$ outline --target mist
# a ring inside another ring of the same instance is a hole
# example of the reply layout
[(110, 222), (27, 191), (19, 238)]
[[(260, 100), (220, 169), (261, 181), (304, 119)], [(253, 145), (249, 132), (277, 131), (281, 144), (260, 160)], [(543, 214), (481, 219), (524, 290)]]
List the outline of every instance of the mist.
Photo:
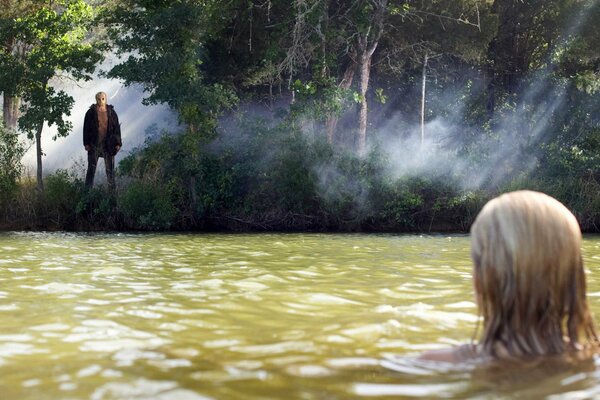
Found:
[[(114, 108), (118, 115), (121, 126), (123, 147), (116, 157), (116, 164), (136, 147), (143, 143), (147, 135), (167, 129), (172, 131), (178, 129), (177, 116), (169, 107), (162, 105), (145, 106), (141, 103), (145, 95), (141, 87), (136, 85), (126, 86), (118, 80), (105, 78), (95, 75), (91, 81), (76, 83), (66, 79), (54, 81), (55, 88), (63, 90), (74, 98), (75, 102), (70, 116), (65, 118), (72, 122), (73, 130), (67, 137), (52, 139), (56, 134), (56, 127), (45, 125), (42, 135), (42, 148), (44, 155), (42, 161), (44, 174), (48, 174), (60, 169), (67, 169), (84, 176), (87, 165), (87, 154), (83, 146), (83, 125), (84, 115), (91, 105), (95, 103), (95, 94), (102, 91), (107, 93), (108, 101)], [(36, 161), (35, 146), (31, 145), (28, 150), (23, 160), (27, 174), (35, 175)], [(103, 161), (99, 161), (97, 172), (97, 178), (101, 181), (105, 175)]]
[[(408, 118), (400, 114), (395, 115), (380, 126), (376, 141), (377, 145), (389, 160), (391, 169), (388, 173), (395, 178), (408, 177), (452, 177), (462, 189), (474, 190), (506, 181), (520, 174), (527, 174), (537, 165), (538, 155), (531, 150), (538, 144), (550, 139), (552, 119), (565, 105), (566, 89), (553, 83), (548, 72), (536, 74), (531, 80), (514, 109), (497, 111), (492, 127), (489, 131), (467, 124), (463, 115), (464, 107), (457, 103), (455, 90), (449, 89), (441, 96), (447, 99), (448, 104), (458, 104), (450, 115), (436, 116), (427, 121), (425, 125), (425, 137), (422, 144), (420, 137), (420, 125), (405, 123)], [(524, 107), (518, 104), (529, 105)]]
[[(538, 155), (530, 150), (548, 138), (548, 129), (553, 117), (565, 105), (565, 90), (552, 79), (552, 60), (548, 60), (548, 66), (527, 78), (528, 85), (520, 91), (518, 103), (535, 104), (534, 110), (518, 106), (512, 111), (501, 110), (489, 132), (477, 131), (465, 122), (465, 105), (460, 101), (460, 87), (438, 88), (434, 96), (449, 106), (440, 111), (437, 105), (427, 103), (428, 117), (426, 121), (424, 142), (419, 138), (420, 125), (414, 122), (418, 113), (417, 101), (411, 116), (398, 112), (376, 121), (376, 106), (369, 117), (372, 128), (369, 137), (371, 148), (377, 148), (386, 158), (389, 169), (386, 173), (396, 179), (407, 177), (451, 177), (462, 189), (473, 190), (500, 183), (530, 171), (537, 165)], [(82, 141), (83, 115), (94, 102), (94, 95), (101, 90), (108, 94), (108, 103), (114, 106), (121, 123), (123, 147), (116, 158), (116, 164), (133, 149), (141, 145), (152, 132), (180, 130), (175, 113), (165, 105), (143, 106), (144, 91), (138, 86), (125, 86), (118, 80), (103, 78), (96, 75), (91, 81), (77, 84), (66, 79), (54, 85), (74, 97), (75, 103), (69, 119), (73, 125), (73, 131), (68, 137), (51, 140), (56, 134), (55, 127), (44, 127), (42, 139), (44, 173), (50, 173), (58, 169), (74, 168), (82, 174), (87, 163)], [(221, 137), (213, 148), (216, 152), (225, 145), (235, 148), (242, 145), (230, 120), (224, 118), (221, 122)], [(342, 172), (332, 163), (314, 166), (320, 178), (322, 189), (329, 196), (333, 195), (330, 183)], [(263, 105), (247, 104), (239, 108), (250, 117), (269, 119), (271, 124), (277, 124), (277, 118)], [(568, 41), (586, 21), (585, 15), (578, 15), (577, 23), (570, 22), (565, 30), (563, 45), (567, 45)], [(24, 159), (25, 166), (32, 175), (35, 168), (35, 148), (31, 145)], [(365, 190), (355, 182), (348, 182), (349, 190), (361, 198), (366, 197)], [(346, 126), (339, 135), (347, 138), (353, 136), (353, 126)], [(116, 61), (110, 55), (99, 69), (106, 70)], [(414, 89), (414, 98), (418, 99), (420, 83), (416, 82)], [(471, 76), (472, 80), (483, 87), (481, 77)], [(97, 173), (102, 176), (104, 169), (101, 161)], [(472, 71), (460, 71), (463, 76), (474, 75)], [(267, 163), (272, 154), (265, 153), (263, 162)]]
[[(476, 190), (495, 186), (520, 176), (527, 176), (539, 163), (539, 145), (553, 139), (556, 132), (553, 119), (567, 110), (568, 102), (567, 84), (555, 75), (557, 61), (553, 57), (570, 46), (581, 30), (590, 20), (590, 10), (600, 2), (596, 0), (590, 2), (571, 18), (566, 21), (554, 52), (549, 52), (543, 67), (530, 73), (523, 78), (521, 87), (513, 94), (512, 107), (496, 110), (489, 130), (485, 131), (466, 122), (466, 105), (460, 94), (464, 89), (464, 81), (468, 80), (477, 87), (475, 98), (485, 95), (485, 78), (468, 71), (458, 71), (463, 80), (462, 86), (446, 87), (435, 93), (435, 97), (440, 99), (435, 106), (428, 103), (424, 142), (420, 138), (420, 125), (415, 122), (418, 114), (417, 102), (420, 98), (420, 83), (416, 82), (409, 95), (415, 99), (414, 114), (408, 115), (398, 112), (382, 121), (375, 122), (375, 138), (371, 140), (371, 148), (377, 147), (389, 161), (390, 170), (386, 172), (397, 179), (405, 177), (451, 178), (462, 190)], [(320, 180), (327, 186), (331, 180), (326, 177)], [(332, 173), (329, 167), (319, 169)], [(600, 103), (597, 95), (595, 103)]]
[[(418, 122), (419, 103), (415, 101), (414, 113), (410, 114), (378, 109), (390, 106), (373, 104), (371, 111), (366, 157), (379, 157), (382, 169), (375, 172), (397, 181), (406, 178), (426, 178), (436, 182), (444, 182), (462, 191), (473, 191), (498, 187), (517, 178), (525, 177), (539, 165), (541, 144), (552, 140), (556, 134), (556, 118), (568, 107), (567, 88), (553, 76), (553, 71), (550, 67), (533, 73), (524, 79), (523, 85), (508, 107), (496, 110), (490, 128), (484, 130), (479, 122), (469, 122), (469, 105), (464, 102), (464, 81), (445, 87), (437, 87), (428, 97), (437, 99), (436, 104), (428, 103), (424, 142), (420, 137), (420, 126)], [(286, 122), (280, 110), (287, 110), (290, 104), (282, 103), (271, 109), (265, 105), (251, 103), (242, 105), (236, 114), (221, 120), (218, 139), (210, 147), (216, 153), (232, 152), (243, 162), (253, 135), (262, 135), (261, 130), (276, 129), (277, 125)], [(317, 178), (319, 196), (330, 201), (348, 201), (351, 197), (355, 210), (367, 210), (371, 189), (362, 177), (354, 175), (340, 159), (345, 151), (355, 154), (352, 142), (336, 145), (338, 154), (330, 159), (317, 161), (310, 168)], [(278, 137), (274, 134), (270, 141), (263, 142), (260, 159), (261, 169), (267, 171), (277, 167)], [(322, 122), (316, 122), (309, 116), (298, 124), (308, 144), (316, 140), (324, 140), (325, 130)], [(338, 125), (338, 138), (350, 138), (356, 133), (355, 107), (350, 106)], [(479, 98), (485, 94), (483, 79), (471, 71), (463, 71), (464, 80), (472, 80), (473, 92), (467, 98)], [(404, 102), (409, 95), (418, 100), (419, 82), (412, 88), (404, 88)], [(285, 131), (277, 134), (286, 135)]]

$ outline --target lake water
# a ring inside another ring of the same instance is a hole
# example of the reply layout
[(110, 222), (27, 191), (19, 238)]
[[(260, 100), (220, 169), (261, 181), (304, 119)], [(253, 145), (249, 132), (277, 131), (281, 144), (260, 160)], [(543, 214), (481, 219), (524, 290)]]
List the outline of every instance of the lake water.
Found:
[[(594, 357), (580, 362), (559, 361), (527, 366), (502, 365), (486, 368), (466, 365), (458, 367), (416, 361), (410, 356), (421, 351), (469, 342), (478, 322), (472, 291), (468, 236), (276, 234), (256, 235), (7, 233), (0, 235), (0, 398), (5, 399), (326, 399), (445, 398), (591, 398), (600, 395), (600, 361)], [(590, 304), (600, 321), (600, 237), (586, 237), (584, 247)]]

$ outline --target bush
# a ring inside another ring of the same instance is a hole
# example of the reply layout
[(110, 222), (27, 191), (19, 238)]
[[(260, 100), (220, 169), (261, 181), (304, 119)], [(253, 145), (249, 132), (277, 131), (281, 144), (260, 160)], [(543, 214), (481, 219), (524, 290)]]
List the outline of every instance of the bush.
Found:
[(83, 185), (81, 181), (69, 175), (67, 171), (60, 169), (45, 178), (45, 189), (42, 196), (48, 217), (53, 225), (57, 228), (63, 229), (74, 225), (76, 218), (76, 211), (81, 195), (81, 189)]
[(23, 144), (19, 140), (17, 133), (5, 128), (2, 120), (0, 117), (0, 208), (4, 209), (13, 200), (18, 188), (18, 181), (23, 172), (23, 166), (21, 161), (25, 151)]
[(116, 229), (119, 225), (120, 219), (117, 211), (115, 194), (110, 192), (110, 188), (100, 187), (94, 187), (92, 188), (84, 188), (81, 192), (75, 209), (78, 220), (86, 229), (97, 230)]
[(120, 210), (129, 221), (133, 228), (145, 230), (153, 230), (168, 229), (174, 224), (177, 211), (171, 199), (170, 192), (166, 186), (156, 182), (152, 182), (134, 181), (119, 195), (118, 202)]

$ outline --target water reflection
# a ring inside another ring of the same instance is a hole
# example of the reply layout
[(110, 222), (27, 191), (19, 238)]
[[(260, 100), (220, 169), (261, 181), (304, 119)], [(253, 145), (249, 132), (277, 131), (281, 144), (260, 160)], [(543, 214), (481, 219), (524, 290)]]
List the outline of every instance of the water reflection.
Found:
[[(0, 234), (0, 365), (2, 398), (183, 399), (283, 399), (443, 397), (540, 396), (596, 397), (600, 381), (594, 357), (584, 363), (558, 364), (552, 369), (534, 366), (513, 375), (537, 377), (522, 383), (493, 369), (425, 364), (405, 355), (469, 341), (478, 318), (472, 296), (468, 237), (462, 236), (327, 235), (160, 235), (33, 233)], [(600, 239), (587, 238), (584, 245), (592, 310), (598, 310), (595, 299), (600, 293), (596, 270), (600, 264)]]

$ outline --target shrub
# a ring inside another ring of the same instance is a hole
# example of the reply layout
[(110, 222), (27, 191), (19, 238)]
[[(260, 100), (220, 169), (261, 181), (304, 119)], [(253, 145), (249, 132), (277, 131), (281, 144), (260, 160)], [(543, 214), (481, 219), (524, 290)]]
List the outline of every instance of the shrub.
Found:
[(9, 130), (4, 127), (2, 119), (0, 119), (0, 207), (4, 209), (14, 198), (18, 188), (18, 180), (23, 172), (23, 167), (21, 160), (25, 152), (24, 146), (20, 141), (16, 132)]
[(58, 170), (45, 178), (45, 189), (43, 195), (44, 204), (51, 222), (57, 228), (63, 229), (72, 226), (75, 222), (77, 208), (81, 194), (82, 182), (79, 180), (70, 176), (66, 170)]
[(94, 230), (99, 229), (114, 229), (118, 227), (119, 217), (117, 212), (115, 194), (110, 192), (110, 189), (103, 187), (95, 187), (91, 188), (84, 188), (81, 192), (75, 210), (79, 221), (85, 228)]
[(119, 195), (118, 204), (121, 211), (131, 224), (133, 228), (145, 230), (151, 230), (168, 229), (174, 224), (177, 211), (170, 196), (170, 192), (166, 186), (156, 182), (152, 182), (134, 181)]

